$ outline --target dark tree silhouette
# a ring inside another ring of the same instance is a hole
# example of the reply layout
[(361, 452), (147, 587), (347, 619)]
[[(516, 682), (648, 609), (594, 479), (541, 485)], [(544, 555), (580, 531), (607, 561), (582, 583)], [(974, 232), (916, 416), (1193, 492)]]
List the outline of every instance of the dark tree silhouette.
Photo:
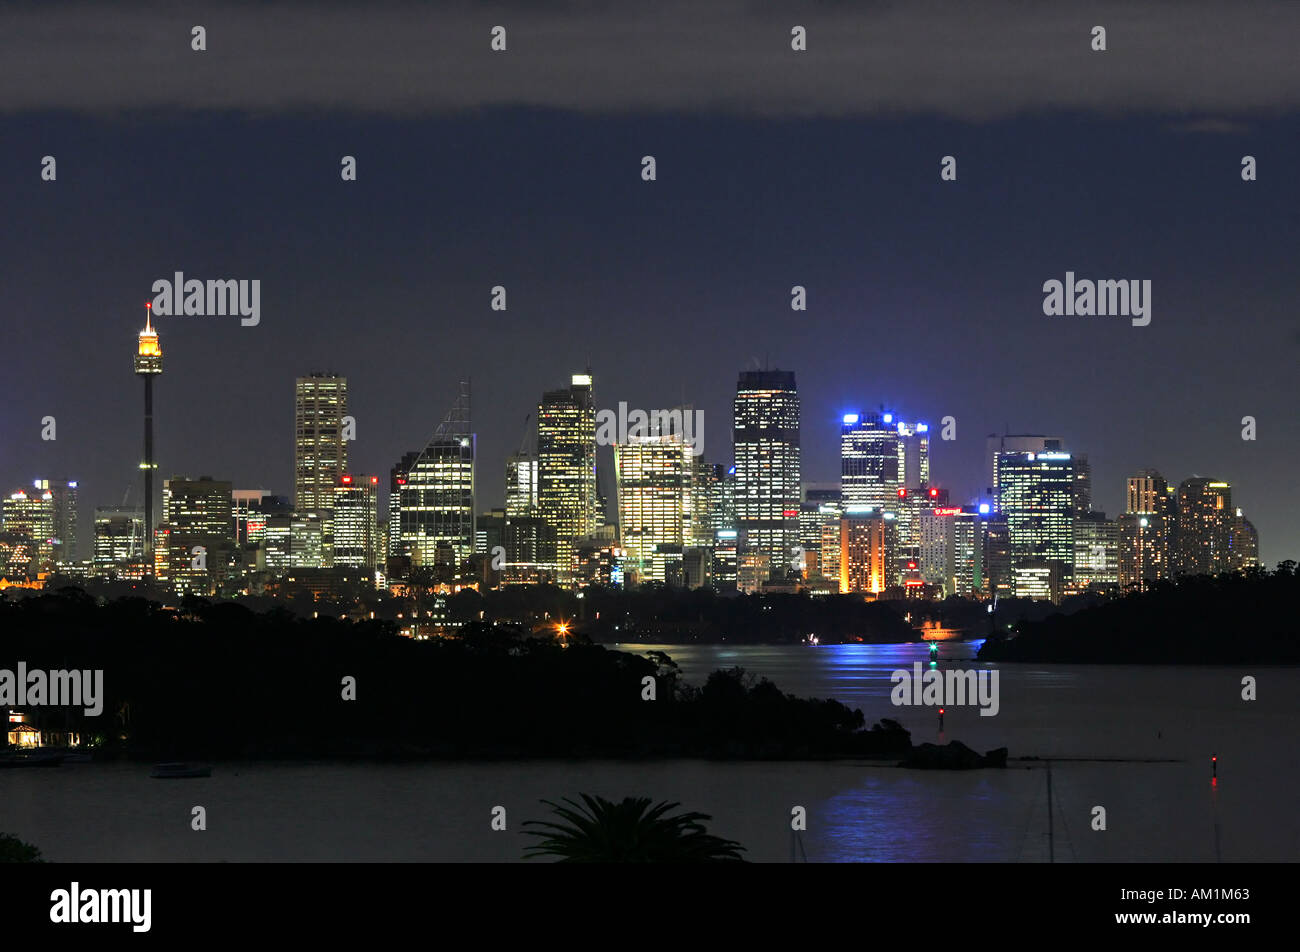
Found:
[(586, 808), (565, 797), (565, 806), (544, 800), (564, 823), (534, 820), (526, 821), (524, 826), (535, 826), (542, 829), (526, 831), (527, 835), (541, 837), (540, 842), (526, 849), (524, 859), (546, 856), (559, 857), (558, 862), (593, 863), (637, 862), (743, 862), (744, 848), (739, 843), (709, 834), (702, 824), (712, 816), (696, 812), (667, 814), (680, 803), (663, 801), (651, 808), (651, 798), (626, 798), (619, 803), (581, 793)]
[(0, 863), (43, 863), (39, 849), (9, 834), (0, 833)]

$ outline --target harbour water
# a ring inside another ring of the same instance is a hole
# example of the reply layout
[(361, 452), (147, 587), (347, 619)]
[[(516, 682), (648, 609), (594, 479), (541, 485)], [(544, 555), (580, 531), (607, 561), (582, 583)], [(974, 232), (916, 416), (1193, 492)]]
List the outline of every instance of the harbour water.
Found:
[[(863, 710), (869, 723), (890, 716), (912, 731), (913, 742), (959, 740), (981, 751), (1005, 745), (1013, 758), (1007, 770), (916, 772), (878, 763), (584, 762), (531, 761), (457, 764), (218, 763), (208, 779), (155, 780), (145, 764), (73, 764), (50, 770), (0, 770), (0, 829), (37, 845), (51, 861), (518, 861), (531, 839), (521, 829), (523, 820), (548, 818), (542, 801), (591, 793), (617, 799), (631, 795), (673, 800), (713, 816), (710, 832), (740, 841), (753, 861), (873, 861), (1045, 861), (1049, 855), (1045, 760), (1052, 759), (1055, 861), (1294, 861), (1300, 858), (1300, 824), (1294, 806), (1300, 783), (1300, 750), (1296, 745), (1300, 669), (999, 664), (998, 715), (982, 718), (977, 707), (948, 707), (941, 736), (934, 708), (892, 706), (890, 673), (928, 658), (927, 645), (829, 646), (622, 646), (630, 651), (664, 650), (678, 662), (686, 679), (700, 684), (712, 669), (737, 665), (795, 695), (832, 697)], [(972, 643), (944, 642), (939, 666), (977, 667)], [(789, 820), (796, 805), (807, 809), (807, 829), (796, 842)], [(1257, 679), (1258, 701), (1243, 701), (1241, 681), (1247, 674)], [(492, 808), (506, 807), (507, 831), (491, 830)], [(192, 807), (205, 807), (207, 830), (191, 830)], [(1105, 808), (1105, 830), (1093, 830), (1096, 806)], [(1218, 756), (1218, 783), (1211, 785), (1210, 757)]]

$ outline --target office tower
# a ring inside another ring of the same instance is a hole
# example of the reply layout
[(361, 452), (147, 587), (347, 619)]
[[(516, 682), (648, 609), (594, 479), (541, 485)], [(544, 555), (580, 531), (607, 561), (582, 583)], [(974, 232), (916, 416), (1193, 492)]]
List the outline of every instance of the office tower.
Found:
[(1086, 455), (1080, 454), (1074, 454), (1075, 477), (1074, 486), (1075, 509), (1076, 517), (1092, 512), (1092, 485), (1090, 464)]
[(852, 413), (843, 415), (841, 433), (841, 478), (842, 496), (845, 506), (871, 506), (896, 513), (900, 560), (915, 561), (920, 542), (918, 520), (921, 511), (940, 502), (928, 490), (930, 479), (928, 424), (900, 421), (894, 413), (882, 410), (876, 413)]
[(826, 519), (824, 511), (828, 509), (835, 513), (837, 526), (841, 494), (838, 487), (813, 486), (805, 484), (803, 501), (800, 508), (799, 527), (799, 548), (803, 556), (803, 575), (805, 579), (822, 577), (822, 529)]
[(709, 506), (712, 516), (715, 533), (724, 529), (737, 530), (736, 499), (736, 465), (713, 464), (714, 478), (711, 486), (712, 494)]
[(952, 528), (949, 549), (951, 553), (950, 574), (953, 581), (950, 593), (965, 597), (972, 597), (984, 591), (987, 583), (984, 563), (985, 547), (985, 519), (979, 512), (967, 509), (952, 516)]
[(169, 531), (167, 543), (167, 579), (179, 594), (211, 595), (226, 576), (227, 563), (234, 546), (234, 533), (232, 489), (230, 481), (218, 481), (206, 476), (195, 479), (175, 475), (163, 483), (163, 522)]
[(902, 460), (905, 456), (903, 444), (891, 413), (868, 414), (853, 413), (843, 415), (841, 433), (841, 488), (843, 505), (856, 507), (871, 506), (881, 510), (896, 506), (900, 488), (904, 488)]
[(371, 579), (381, 566), (382, 553), (379, 537), (378, 508), (378, 476), (344, 473), (334, 488), (333, 497), (334, 566), (365, 569)]
[(515, 518), (535, 515), (538, 503), (538, 463), (536, 459), (524, 454), (513, 454), (507, 458), (505, 497), (506, 518)]
[(998, 510), (998, 456), (1002, 453), (1021, 454), (1025, 453), (1064, 452), (1064, 445), (1061, 438), (1052, 436), (1032, 435), (1004, 435), (990, 434), (986, 440), (986, 469), (991, 480), (989, 488), (993, 501), (994, 511)]
[(820, 530), (820, 544), (818, 548), (818, 572), (822, 579), (833, 582), (837, 592), (841, 576), (840, 553), (840, 523), (843, 511), (841, 506), (824, 505), (819, 508)]
[(295, 512), (290, 516), (289, 549), (289, 569), (322, 568), (320, 556), (324, 543), (324, 524), (319, 512)]
[(409, 558), (412, 569), (423, 569), (438, 565), (453, 575), (474, 552), (475, 536), (475, 476), (476, 436), (471, 431), (471, 397), (469, 381), (462, 381), (456, 401), (419, 454), (407, 454), (391, 473), (396, 495), (390, 497), (390, 553)]
[[(259, 568), (275, 576), (282, 576), (294, 568), (294, 516), (291, 505), (288, 510), (270, 513), (265, 516), (260, 531), (258, 563)], [(300, 553), (305, 546), (300, 547)]]
[(232, 517), (234, 528), (234, 536), (236, 544), (241, 546), (258, 542), (265, 523), (263, 502), (272, 495), (269, 491), (260, 489), (248, 490), (232, 490)]
[(1240, 571), (1258, 566), (1258, 537), (1256, 529), (1250, 521), (1245, 518), (1242, 510), (1238, 508), (1231, 523), (1230, 536), (1229, 566), (1233, 570)]
[(945, 585), (945, 595), (953, 593), (948, 586), (952, 573), (952, 556), (953, 544), (951, 526), (953, 513), (948, 509), (935, 508), (921, 512), (918, 521), (920, 539), (919, 566), (922, 579), (927, 583)]
[(413, 567), (420, 568), (442, 563), (455, 570), (474, 552), (475, 512), (475, 492), (474, 473), (476, 438), (473, 434), (434, 436), (414, 461), (398, 486), (398, 512), (397, 529), (399, 554), (410, 557)]
[(479, 513), (476, 520), (475, 537), (475, 553), (485, 557), (491, 562), (494, 549), (504, 548), (504, 529), (508, 518), (504, 508), (498, 508)]
[(503, 584), (537, 584), (554, 582), (556, 577), (557, 543), (554, 526), (539, 517), (507, 518), (503, 533), (503, 543), (506, 554), (506, 564), (504, 568)]
[(1236, 513), (1231, 503), (1231, 488), (1229, 483), (1209, 478), (1193, 477), (1182, 482), (1178, 487), (1177, 501), (1175, 574), (1188, 575), (1213, 575), (1232, 570), (1231, 549), (1232, 523)]
[(868, 507), (846, 506), (840, 520), (840, 593), (864, 593), (879, 596), (896, 581), (896, 527), (893, 514)]
[(1048, 562), (1035, 560), (1016, 563), (1012, 569), (1012, 592), (1015, 598), (1059, 603), (1063, 590), (1061, 563), (1054, 561)]
[(146, 303), (146, 327), (138, 335), (137, 351), (134, 360), (134, 373), (142, 378), (144, 387), (144, 457), (140, 465), (144, 475), (144, 515), (145, 563), (152, 575), (155, 528), (153, 514), (154, 488), (153, 483), (157, 465), (154, 458), (153, 435), (153, 378), (162, 373), (162, 353), (157, 333), (151, 326), (151, 303)]
[(990, 512), (983, 520), (984, 541), (983, 554), (986, 593), (993, 597), (1009, 597), (1013, 596), (1014, 582), (1012, 572), (1014, 561), (1008, 523), (1005, 515), (992, 512), (990, 506)]
[(690, 493), (693, 465), (690, 448), (678, 433), (673, 435), (629, 436), (628, 441), (614, 446), (621, 544), (627, 551), (627, 569), (636, 572), (637, 582), (666, 581), (666, 563), (679, 559), (686, 538), (687, 522), (691, 513)]
[(575, 542), (596, 531), (598, 497), (595, 465), (595, 409), (591, 375), (572, 375), (570, 387), (545, 392), (538, 407), (537, 424), (538, 469), (537, 480), (537, 515), (555, 530), (558, 582), (570, 586), (574, 578)]
[(142, 579), (145, 574), (144, 554), (146, 549), (143, 531), (144, 518), (142, 509), (116, 507), (96, 507), (94, 525), (93, 571), (96, 576), (103, 577), (115, 577), (127, 579)]
[[(739, 376), (734, 404), (735, 501), (741, 570), (748, 570), (751, 581), (761, 585), (760, 572), (765, 565), (768, 579), (782, 580), (792, 563), (798, 542), (801, 483), (800, 458), (800, 408), (794, 372), (775, 370), (741, 372)], [(745, 559), (748, 553), (762, 554), (764, 559)]]
[(1072, 575), (1074, 562), (1075, 478), (1072, 455), (1062, 452), (1043, 452), (999, 452), (996, 458), (997, 490), (1001, 512), (1006, 517), (1013, 559), (1016, 565), (1024, 563), (1043, 563), (1056, 565), (1061, 583), (1067, 582)]
[(39, 478), (32, 483), (38, 494), (50, 493), (53, 507), (53, 518), (51, 544), (53, 561), (57, 564), (71, 564), (77, 562), (78, 546), (78, 481), (54, 480)]
[(313, 373), (295, 380), (295, 484), (294, 504), (297, 512), (318, 515), (322, 526), (322, 546), (318, 566), (329, 566), (332, 530), (331, 509), (334, 488), (347, 468), (347, 445), (344, 422), (347, 411), (348, 388), (346, 377), (325, 373)]
[[(719, 525), (718, 519), (721, 490), (721, 467), (705, 462), (703, 454), (690, 457), (690, 507), (689, 520), (684, 532), (684, 544), (699, 548), (712, 548)], [(711, 566), (704, 571), (706, 575), (711, 574)]]
[(711, 579), (712, 588), (720, 592), (737, 590), (739, 582), (738, 547), (738, 529), (719, 529), (714, 540)]
[(54, 535), (55, 513), (53, 495), (49, 490), (34, 489), (32, 492), (17, 490), (4, 500), (0, 513), (3, 531), (7, 534), (20, 536), (28, 542), (21, 547), (26, 557), (18, 561), (25, 563), (24, 570), (33, 573), (50, 570), (54, 567), (55, 552)]
[(899, 437), (900, 459), (900, 475), (901, 485), (910, 491), (918, 491), (930, 485), (929, 428), (927, 422), (912, 423), (897, 421), (896, 430)]
[(1120, 542), (1121, 534), (1119, 521), (1108, 520), (1102, 512), (1088, 511), (1075, 514), (1073, 588), (1078, 591), (1089, 589), (1105, 589), (1119, 584)]
[(985, 555), (984, 520), (976, 509), (943, 506), (922, 510), (918, 518), (920, 540), (918, 558), (920, 576), (927, 584), (942, 585), (945, 595), (973, 596), (983, 590), (985, 585), (984, 559)]
[(389, 558), (409, 556), (409, 552), (403, 552), (401, 530), (401, 488), (406, 484), (411, 470), (420, 456), (420, 451), (409, 451), (401, 459), (390, 471), (390, 491), (388, 499), (387, 525), (388, 527), (386, 553)]

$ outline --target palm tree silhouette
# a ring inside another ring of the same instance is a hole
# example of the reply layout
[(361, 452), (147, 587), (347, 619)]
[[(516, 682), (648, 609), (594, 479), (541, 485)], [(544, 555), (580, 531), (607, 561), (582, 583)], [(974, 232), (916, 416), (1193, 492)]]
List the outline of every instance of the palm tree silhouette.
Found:
[(625, 862), (743, 862), (744, 847), (738, 843), (709, 834), (700, 821), (712, 820), (710, 815), (694, 812), (665, 815), (680, 803), (663, 801), (652, 807), (650, 798), (626, 798), (620, 803), (580, 793), (586, 807), (564, 797), (566, 806), (543, 800), (564, 823), (530, 820), (523, 825), (542, 828), (524, 832), (542, 839), (525, 850), (524, 859), (556, 855), (559, 862), (600, 863)]

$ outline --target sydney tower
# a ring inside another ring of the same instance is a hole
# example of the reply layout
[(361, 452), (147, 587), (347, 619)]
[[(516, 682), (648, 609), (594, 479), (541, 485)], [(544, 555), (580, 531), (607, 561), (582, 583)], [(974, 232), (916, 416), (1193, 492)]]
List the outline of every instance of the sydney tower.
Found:
[(144, 543), (143, 552), (145, 577), (154, 577), (153, 554), (153, 478), (156, 467), (153, 448), (153, 378), (162, 372), (162, 356), (157, 333), (151, 326), (151, 303), (147, 303), (146, 328), (139, 333), (137, 352), (134, 359), (134, 372), (143, 378), (144, 386), (144, 458), (139, 467), (144, 471)]

